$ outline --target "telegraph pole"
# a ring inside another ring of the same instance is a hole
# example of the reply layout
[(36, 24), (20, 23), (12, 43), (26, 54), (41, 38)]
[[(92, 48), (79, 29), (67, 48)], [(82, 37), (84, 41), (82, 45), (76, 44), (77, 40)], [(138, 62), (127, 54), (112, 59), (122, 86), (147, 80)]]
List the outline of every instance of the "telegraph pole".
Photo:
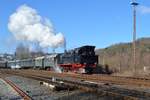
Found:
[(135, 1), (137, 0), (132, 0), (131, 4), (133, 8), (133, 62), (134, 72), (136, 72), (136, 8), (139, 4)]

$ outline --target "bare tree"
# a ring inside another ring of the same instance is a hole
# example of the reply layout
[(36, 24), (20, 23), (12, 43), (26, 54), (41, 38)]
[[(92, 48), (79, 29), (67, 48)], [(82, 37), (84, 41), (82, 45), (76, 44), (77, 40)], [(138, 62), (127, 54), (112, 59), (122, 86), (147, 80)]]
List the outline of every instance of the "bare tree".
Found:
[(30, 52), (29, 47), (21, 43), (17, 46), (15, 54), (16, 55), (16, 59), (26, 59), (30, 57)]

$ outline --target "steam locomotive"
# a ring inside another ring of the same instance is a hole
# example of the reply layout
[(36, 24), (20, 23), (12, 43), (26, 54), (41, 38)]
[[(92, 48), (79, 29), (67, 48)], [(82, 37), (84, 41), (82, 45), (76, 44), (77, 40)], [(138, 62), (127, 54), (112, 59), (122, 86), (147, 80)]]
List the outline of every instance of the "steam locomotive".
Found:
[(86, 45), (86, 46), (79, 47), (69, 51), (65, 51), (64, 53), (55, 53), (50, 55), (42, 56), (44, 57), (39, 57), (32, 59), (17, 60), (11, 61), (1, 61), (0, 63), (0, 67), (3, 68), (16, 68), (14, 67), (19, 66), (19, 68), (27, 69), (28, 68), (38, 69), (53, 70), (56, 68), (54, 67), (59, 67), (61, 70), (66, 71), (70, 71), (82, 73), (92, 73), (94, 68), (95, 68), (98, 62), (98, 57), (99, 56), (95, 55), (95, 46), (90, 46)]

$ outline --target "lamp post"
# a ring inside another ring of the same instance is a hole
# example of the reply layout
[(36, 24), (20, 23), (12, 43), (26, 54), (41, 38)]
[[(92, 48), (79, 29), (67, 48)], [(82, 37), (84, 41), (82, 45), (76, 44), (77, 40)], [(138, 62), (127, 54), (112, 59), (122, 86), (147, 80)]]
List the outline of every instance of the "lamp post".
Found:
[(133, 62), (134, 72), (136, 72), (136, 8), (139, 4), (134, 0), (132, 0), (131, 4), (133, 8)]

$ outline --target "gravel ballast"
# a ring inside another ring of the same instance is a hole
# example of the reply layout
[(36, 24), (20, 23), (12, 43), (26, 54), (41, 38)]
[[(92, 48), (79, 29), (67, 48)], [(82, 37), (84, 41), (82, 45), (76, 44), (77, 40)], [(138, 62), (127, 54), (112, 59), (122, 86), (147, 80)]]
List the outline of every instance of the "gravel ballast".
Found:
[(2, 79), (0, 77), (0, 100), (11, 100), (9, 99), (14, 100), (21, 99), (22, 97), (9, 85)]

